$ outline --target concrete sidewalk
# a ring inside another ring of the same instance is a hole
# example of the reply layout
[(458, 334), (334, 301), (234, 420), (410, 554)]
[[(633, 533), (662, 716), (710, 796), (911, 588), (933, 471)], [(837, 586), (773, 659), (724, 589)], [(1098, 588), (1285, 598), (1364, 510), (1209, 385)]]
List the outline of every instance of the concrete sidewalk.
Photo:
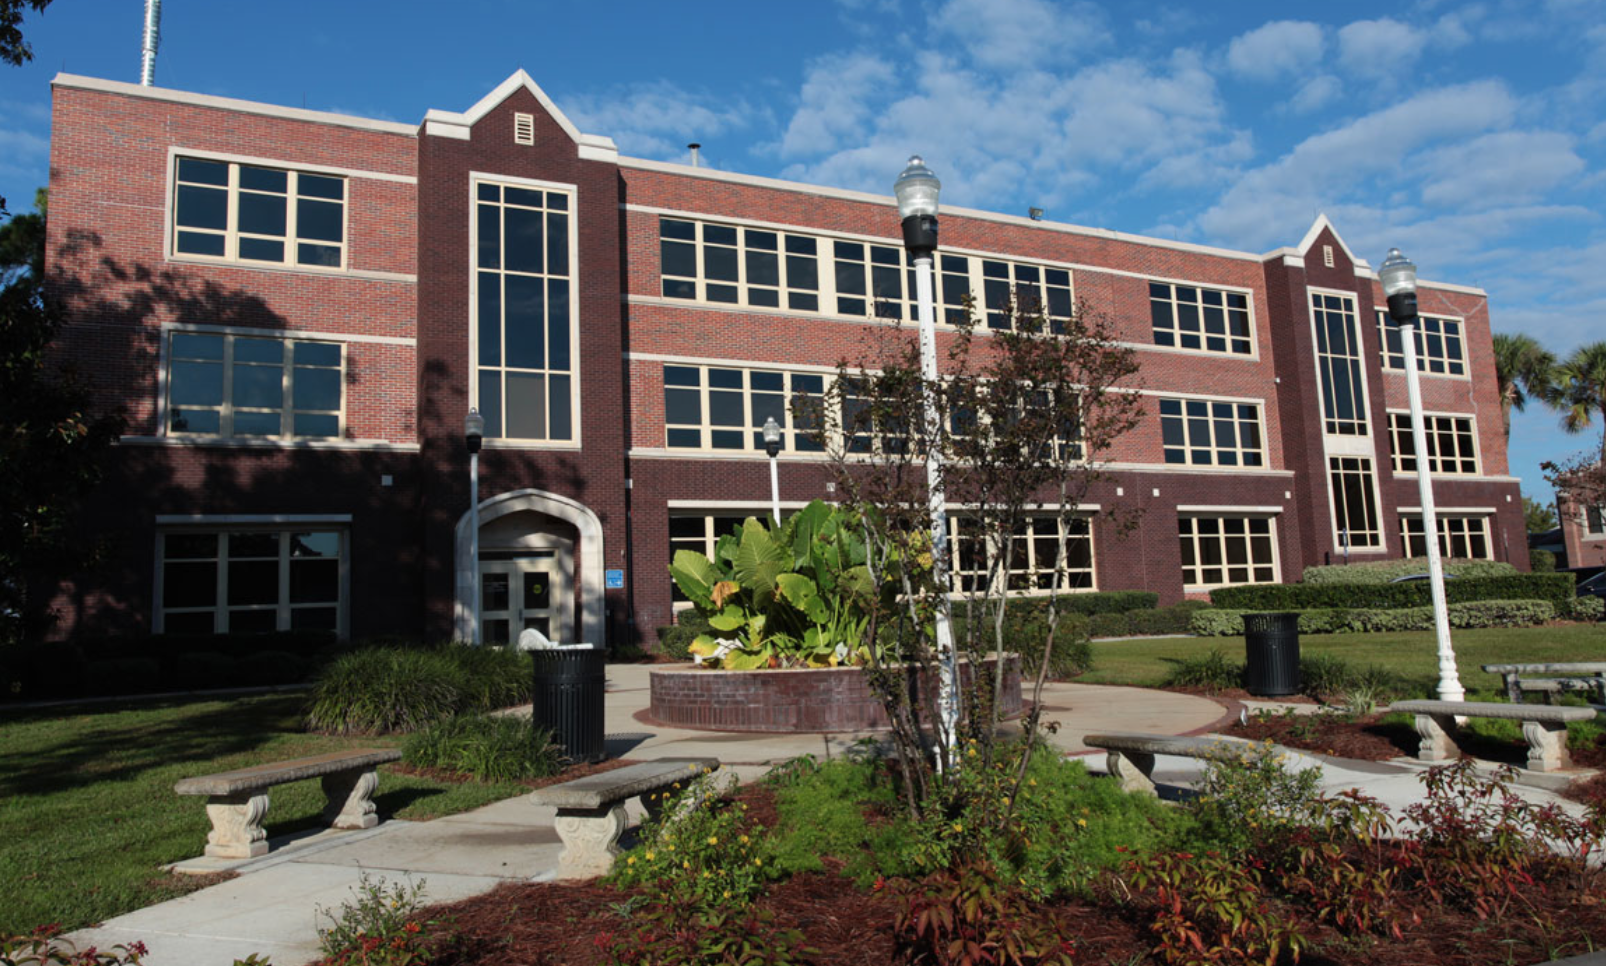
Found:
[[(236, 866), (240, 877), (70, 934), (79, 947), (141, 941), (150, 949), (149, 966), (224, 966), (253, 952), (268, 956), (276, 966), (298, 966), (318, 958), (319, 909), (336, 911), (351, 898), (364, 873), (390, 881), (424, 881), (427, 902), (448, 902), (485, 892), (504, 882), (540, 881), (553, 875), (561, 847), (553, 827), (554, 811), (519, 796), (463, 814), (419, 823), (391, 820), (363, 832), (321, 832)], [(650, 758), (713, 756), (744, 781), (760, 777), (772, 764), (804, 754), (837, 757), (866, 735), (775, 735), (695, 731), (647, 725), (636, 717), (648, 707), (648, 666), (609, 666), (606, 723), (609, 757)], [(1118, 731), (1182, 735), (1222, 728), (1232, 716), (1215, 700), (1168, 692), (1110, 686), (1050, 684), (1043, 693), (1044, 719), (1060, 725), (1049, 741), (1067, 755), (1086, 755), (1090, 770), (1103, 772), (1103, 754), (1092, 754), (1080, 741), (1085, 734)], [(1399, 765), (1299, 758), (1301, 765), (1322, 764), (1328, 790), (1360, 787), (1397, 809), (1419, 797), (1418, 769)], [(1160, 757), (1154, 777), (1165, 784), (1188, 784), (1202, 769), (1196, 760)], [(1524, 790), (1546, 802), (1555, 797), (1543, 791)], [(174, 796), (173, 808), (198, 807)], [(632, 803), (632, 819), (639, 819), (639, 803)]]

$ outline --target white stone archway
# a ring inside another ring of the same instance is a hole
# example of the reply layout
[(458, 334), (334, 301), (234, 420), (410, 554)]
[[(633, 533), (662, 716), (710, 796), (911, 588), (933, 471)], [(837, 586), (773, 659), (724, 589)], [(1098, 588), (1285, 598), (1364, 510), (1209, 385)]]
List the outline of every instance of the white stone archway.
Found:
[[(577, 529), (580, 561), (576, 576), (581, 590), (577, 625), (579, 642), (588, 642), (600, 647), (605, 645), (604, 554), (603, 530), (598, 516), (585, 505), (566, 497), (534, 489), (522, 489), (497, 495), (482, 501), (479, 509), (480, 527), (511, 514), (528, 511), (544, 514), (572, 524)], [(470, 514), (464, 511), (455, 527), (455, 554), (454, 635), (461, 640), (471, 639), (475, 562), (471, 558)]]

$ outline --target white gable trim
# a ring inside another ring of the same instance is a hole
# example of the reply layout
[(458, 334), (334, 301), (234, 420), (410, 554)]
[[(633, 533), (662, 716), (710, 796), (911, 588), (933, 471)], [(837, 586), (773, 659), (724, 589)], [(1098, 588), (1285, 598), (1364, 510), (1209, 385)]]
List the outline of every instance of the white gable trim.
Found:
[(578, 147), (581, 158), (588, 160), (616, 161), (618, 156), (617, 148), (612, 139), (604, 136), (583, 134), (534, 81), (522, 67), (464, 112), (458, 113), (431, 108), (425, 115), (424, 133), (467, 140), (471, 127), (520, 88), (530, 92)]
[(1302, 259), (1308, 255), (1317, 238), (1324, 229), (1331, 230), (1340, 247), (1351, 262), (1357, 275), (1364, 275), (1370, 271), (1370, 264), (1365, 260), (1356, 256), (1324, 213), (1320, 213), (1296, 249)]

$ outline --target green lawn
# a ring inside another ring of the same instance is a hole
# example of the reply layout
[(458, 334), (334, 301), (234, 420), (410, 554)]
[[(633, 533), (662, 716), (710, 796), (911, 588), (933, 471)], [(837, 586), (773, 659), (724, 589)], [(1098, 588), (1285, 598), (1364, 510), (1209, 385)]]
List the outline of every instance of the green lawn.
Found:
[[(202, 797), (180, 797), (171, 790), (178, 779), (350, 747), (398, 744), (397, 738), (335, 738), (302, 733), (300, 694), (230, 700), (147, 702), (29, 712), (0, 710), (0, 935), (24, 932), (44, 923), (59, 922), (66, 930), (83, 926), (189, 891), (194, 885), (161, 871), (159, 865), (200, 855), (209, 827)], [(471, 809), (528, 790), (518, 784), (446, 783), (381, 770), (375, 799), (382, 818), (424, 819)], [(316, 779), (275, 788), (265, 826), (270, 836), (314, 825), (323, 803)]]
[[(1452, 636), (1462, 685), (1470, 691), (1497, 692), (1501, 687), (1500, 677), (1482, 672), (1481, 664), (1587, 661), (1606, 661), (1606, 625), (1579, 624), (1562, 626), (1508, 629), (1456, 630)], [(1149, 686), (1161, 685), (1175, 662), (1204, 655), (1218, 647), (1231, 661), (1244, 661), (1244, 639), (1220, 636), (1215, 638), (1168, 638), (1093, 643), (1094, 670), (1075, 679), (1079, 682)], [(1302, 635), (1301, 655), (1326, 654), (1339, 657), (1358, 668), (1373, 664), (1388, 667), (1428, 695), (1438, 680), (1436, 639), (1432, 632)]]

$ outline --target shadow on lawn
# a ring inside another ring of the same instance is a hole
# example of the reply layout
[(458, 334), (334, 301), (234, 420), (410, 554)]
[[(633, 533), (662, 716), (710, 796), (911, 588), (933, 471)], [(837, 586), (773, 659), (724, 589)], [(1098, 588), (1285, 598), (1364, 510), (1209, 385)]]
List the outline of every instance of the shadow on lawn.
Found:
[(11, 726), (60, 719), (62, 732), (54, 742), (31, 750), (0, 752), (0, 796), (40, 796), (94, 784), (133, 781), (146, 772), (188, 762), (209, 762), (222, 757), (254, 751), (274, 739), (300, 730), (302, 696), (289, 695), (239, 700), (193, 713), (162, 714), (186, 705), (212, 703), (188, 701), (149, 702), (79, 714), (59, 712), (0, 716), (0, 734)]

